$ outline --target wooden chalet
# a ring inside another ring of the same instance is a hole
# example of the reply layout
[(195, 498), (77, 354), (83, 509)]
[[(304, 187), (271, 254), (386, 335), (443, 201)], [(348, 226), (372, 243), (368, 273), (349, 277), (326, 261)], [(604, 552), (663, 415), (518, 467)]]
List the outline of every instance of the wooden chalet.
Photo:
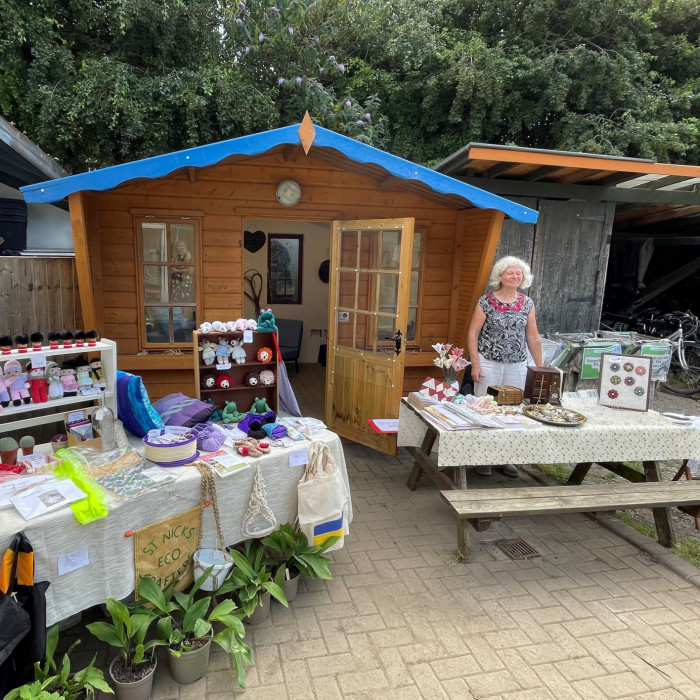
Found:
[[(372, 432), (365, 420), (398, 415), (399, 396), (417, 388), (428, 374), (435, 374), (433, 343), (450, 342), (464, 346), (467, 325), (478, 296), (483, 293), (506, 216), (522, 225), (535, 225), (537, 211), (314, 125), (307, 115), (301, 124), (23, 187), (26, 202), (69, 201), (83, 322), (118, 343), (118, 368), (141, 374), (153, 399), (177, 390), (193, 395), (192, 330), (204, 321), (230, 321), (254, 313), (245, 303), (244, 273), (252, 267), (261, 272), (266, 284), (259, 305), (271, 308), (278, 318), (302, 318), (313, 307), (317, 316), (305, 322), (305, 343), (328, 342), (326, 416), (329, 427), (342, 435), (381, 449), (394, 450), (391, 438)], [(288, 235), (291, 230), (302, 240), (304, 259), (290, 283), (299, 303), (289, 304), (268, 281), (270, 234)], [(318, 263), (330, 259), (328, 283), (317, 278)], [(244, 246), (247, 231), (258, 234), (258, 246)], [(292, 199), (285, 199), (279, 184), (291, 180)]]

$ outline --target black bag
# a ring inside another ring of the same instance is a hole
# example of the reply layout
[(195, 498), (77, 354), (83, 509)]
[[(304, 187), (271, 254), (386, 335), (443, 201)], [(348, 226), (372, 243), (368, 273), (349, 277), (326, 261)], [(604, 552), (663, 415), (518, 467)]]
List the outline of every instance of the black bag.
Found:
[(4, 697), (7, 692), (23, 684), (34, 680), (34, 662), (44, 662), (46, 642), (46, 592), (50, 584), (48, 581), (33, 583), (33, 548), (24, 533), (20, 532), (16, 535), (3, 558), (0, 578), (7, 586), (5, 592), (0, 585), (0, 697)]

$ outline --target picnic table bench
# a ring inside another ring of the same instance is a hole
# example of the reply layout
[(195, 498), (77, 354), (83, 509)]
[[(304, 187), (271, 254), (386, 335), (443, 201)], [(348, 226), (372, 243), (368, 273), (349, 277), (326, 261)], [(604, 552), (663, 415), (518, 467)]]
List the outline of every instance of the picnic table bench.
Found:
[[(487, 530), (492, 522), (497, 521), (506, 516), (523, 516), (580, 512), (601, 512), (632, 508), (653, 508), (660, 541), (662, 536), (659, 519), (667, 507), (680, 506), (697, 511), (700, 504), (700, 481), (674, 481), (666, 482), (642, 481), (638, 482), (580, 486), (525, 487), (491, 489), (455, 490), (441, 491), (441, 497), (456, 513), (458, 520), (458, 550), (467, 562), (470, 557), (469, 526), (478, 531)], [(667, 547), (672, 543), (660, 542)]]

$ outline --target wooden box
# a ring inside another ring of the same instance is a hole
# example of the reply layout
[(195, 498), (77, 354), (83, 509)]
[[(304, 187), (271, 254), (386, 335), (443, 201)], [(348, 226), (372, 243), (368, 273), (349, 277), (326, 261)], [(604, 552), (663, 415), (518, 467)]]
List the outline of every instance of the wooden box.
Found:
[(523, 402), (523, 392), (520, 388), (508, 385), (496, 385), (487, 387), (487, 393), (495, 397), (498, 405), (517, 405)]
[(548, 367), (527, 367), (527, 373), (524, 394), (524, 400), (532, 404), (549, 404), (557, 406), (561, 405), (561, 396), (563, 389), (565, 373), (556, 368)]

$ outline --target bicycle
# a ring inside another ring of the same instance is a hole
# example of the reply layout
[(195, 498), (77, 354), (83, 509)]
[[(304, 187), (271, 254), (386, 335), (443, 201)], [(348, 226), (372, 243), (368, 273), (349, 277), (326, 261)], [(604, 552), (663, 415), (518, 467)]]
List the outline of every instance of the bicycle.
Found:
[[(662, 313), (655, 309), (648, 309), (631, 316), (619, 316), (607, 319), (609, 323), (600, 324), (614, 331), (623, 331), (630, 330), (669, 341), (674, 346), (667, 380), (661, 387), (666, 391), (673, 394), (695, 398), (696, 393), (700, 399), (700, 342), (698, 335), (700, 320), (691, 311)], [(670, 333), (668, 329), (676, 327)]]

